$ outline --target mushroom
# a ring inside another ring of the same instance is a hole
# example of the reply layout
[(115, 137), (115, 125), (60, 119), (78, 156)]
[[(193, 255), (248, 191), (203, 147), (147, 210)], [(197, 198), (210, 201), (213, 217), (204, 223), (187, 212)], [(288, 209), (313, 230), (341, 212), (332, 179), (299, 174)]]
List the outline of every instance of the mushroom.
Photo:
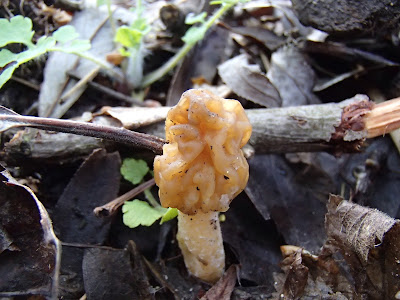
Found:
[(174, 207), (178, 209), (178, 228), (177, 239), (183, 254), (185, 264), (191, 274), (205, 281), (212, 283), (218, 280), (223, 274), (225, 265), (225, 256), (219, 220), (219, 212), (227, 211), (232, 200), (236, 196), (245, 188), (248, 180), (248, 164), (241, 149), (246, 144), (250, 137), (252, 128), (241, 104), (236, 100), (229, 100), (221, 98), (206, 90), (193, 89), (185, 92), (182, 96), (178, 104), (169, 111), (166, 120), (166, 137), (168, 144), (163, 145), (163, 155), (155, 157), (154, 166), (154, 173), (155, 181), (159, 188), (159, 195), (161, 203), (164, 207)]

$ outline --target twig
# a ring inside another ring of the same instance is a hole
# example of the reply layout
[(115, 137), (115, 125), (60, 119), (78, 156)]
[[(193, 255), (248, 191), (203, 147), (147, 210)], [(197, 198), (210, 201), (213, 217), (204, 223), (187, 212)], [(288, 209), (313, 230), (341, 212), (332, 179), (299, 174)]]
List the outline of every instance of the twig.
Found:
[(162, 147), (166, 142), (162, 139), (151, 135), (128, 130), (124, 128), (120, 128), (111, 126), (107, 126), (89, 123), (58, 119), (23, 116), (17, 114), (4, 107), (0, 106), (0, 132), (13, 127), (23, 127), (27, 126), (40, 129), (56, 131), (106, 139), (132, 146), (148, 149), (157, 154), (162, 154)]
[(67, 91), (61, 96), (60, 101), (64, 102), (67, 98), (68, 98), (79, 89), (86, 85), (87, 85), (87, 83), (93, 80), (97, 75), (100, 70), (100, 66), (96, 66), (95, 68), (91, 70), (82, 78), (71, 88)]
[(77, 243), (63, 242), (61, 240), (61, 244), (64, 248), (64, 246), (68, 247), (83, 248), (95, 248), (107, 250), (116, 251), (120, 251), (121, 249), (116, 248), (108, 246), (98, 245), (85, 244), (81, 243)]
[(40, 91), (40, 86), (38, 85), (21, 78), (18, 77), (14, 75), (10, 78), (13, 80), (30, 88), (36, 91)]
[(370, 138), (385, 134), (400, 127), (400, 97), (377, 105), (364, 95), (357, 95), (352, 98), (339, 103), (333, 103), (269, 109), (255, 109), (246, 111), (253, 128), (253, 132), (249, 144), (254, 147), (257, 153), (277, 153), (300, 152), (329, 151), (338, 154), (345, 152), (359, 152), (366, 138)]
[[(309, 152), (322, 151), (332, 152), (338, 154), (345, 152), (359, 152), (365, 139), (386, 134), (400, 127), (400, 97), (377, 105), (364, 95), (358, 95), (352, 98), (339, 103), (333, 103), (280, 108), (246, 110), (247, 115), (253, 127), (253, 131), (249, 143), (258, 154), (267, 153)], [(165, 141), (152, 135), (139, 133), (120, 128), (64, 120), (27, 117), (16, 115), (2, 115), (11, 111), (0, 107), (0, 130), (8, 125), (1, 125), (1, 121), (13, 123), (4, 129), (15, 126), (27, 126), (102, 138), (149, 149), (158, 154), (162, 153), (162, 147)], [(146, 129), (150, 133), (155, 133), (161, 137), (164, 132), (164, 124)]]
[[(89, 84), (87, 85), (114, 98), (120, 100), (133, 104), (137, 106), (145, 106), (144, 103), (129, 96), (114, 90), (96, 82), (90, 81), (86, 83)], [(80, 80), (82, 79), (75, 75), (68, 72), (68, 76), (76, 80)]]
[(149, 188), (155, 184), (155, 182), (154, 178), (150, 180), (149, 180), (138, 186), (126, 193), (106, 204), (102, 206), (94, 208), (94, 214), (99, 217), (100, 216), (108, 216), (114, 214), (119, 207), (124, 204), (127, 200), (131, 199), (145, 190)]

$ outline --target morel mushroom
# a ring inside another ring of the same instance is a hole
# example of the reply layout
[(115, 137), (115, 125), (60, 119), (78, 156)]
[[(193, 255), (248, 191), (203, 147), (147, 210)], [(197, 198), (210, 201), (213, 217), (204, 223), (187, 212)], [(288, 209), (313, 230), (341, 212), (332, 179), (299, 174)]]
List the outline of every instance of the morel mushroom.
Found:
[(245, 188), (248, 180), (248, 165), (241, 149), (249, 140), (251, 133), (251, 126), (242, 106), (238, 101), (223, 99), (205, 90), (193, 90), (185, 91), (178, 104), (169, 111), (166, 121), (166, 138), (169, 143), (163, 146), (163, 156), (156, 156), (154, 163), (154, 171), (155, 181), (159, 188), (160, 203), (165, 207), (176, 207), (179, 211), (177, 240), (182, 251), (185, 263), (190, 273), (203, 280), (211, 283), (217, 281), (224, 273), (225, 259), (218, 212), (224, 212), (228, 210), (231, 200)]

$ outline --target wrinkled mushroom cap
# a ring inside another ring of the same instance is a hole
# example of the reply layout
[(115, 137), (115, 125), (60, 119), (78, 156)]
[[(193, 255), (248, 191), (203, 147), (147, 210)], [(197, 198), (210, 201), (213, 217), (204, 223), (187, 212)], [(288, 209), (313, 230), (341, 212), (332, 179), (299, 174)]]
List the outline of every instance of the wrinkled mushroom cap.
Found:
[(244, 189), (248, 180), (248, 165), (241, 149), (249, 140), (251, 133), (251, 126), (241, 104), (235, 100), (228, 100), (217, 96), (206, 90), (198, 90), (192, 89), (183, 94), (178, 104), (169, 111), (166, 121), (166, 138), (169, 143), (163, 146), (163, 156), (157, 156), (154, 162), (154, 173), (155, 181), (159, 188), (160, 203), (165, 207), (174, 207), (186, 214), (195, 214), (200, 210), (205, 213), (212, 211), (226, 211), (232, 199)]

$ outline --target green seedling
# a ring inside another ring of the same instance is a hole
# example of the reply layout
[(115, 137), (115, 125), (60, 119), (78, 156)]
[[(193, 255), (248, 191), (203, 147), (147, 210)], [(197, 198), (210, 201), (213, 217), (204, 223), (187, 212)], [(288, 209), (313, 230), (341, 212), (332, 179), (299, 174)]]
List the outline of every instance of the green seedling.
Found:
[(35, 44), (32, 39), (35, 32), (32, 29), (32, 22), (30, 18), (19, 15), (9, 19), (0, 18), (0, 25), (1, 30), (0, 39), (0, 48), (15, 43), (24, 45), (26, 49), (19, 53), (14, 53), (7, 49), (0, 50), (0, 68), (2, 68), (0, 75), (0, 88), (10, 79), (13, 73), (19, 66), (48, 52), (55, 51), (60, 51), (66, 53), (71, 53), (95, 62), (103, 67), (108, 68), (104, 63), (91, 56), (85, 52), (91, 48), (90, 41), (78, 38), (78, 34), (73, 26), (67, 25), (61, 27), (50, 36), (42, 36)]
[(146, 53), (143, 40), (146, 35), (152, 29), (147, 20), (143, 15), (144, 9), (142, 6), (141, 0), (136, 0), (135, 17), (130, 26), (122, 26), (117, 29), (115, 40), (123, 46), (119, 50), (122, 55), (128, 57), (125, 71), (128, 82), (132, 85), (133, 88), (140, 86), (143, 76), (143, 62), (145, 54)]
[[(123, 216), (123, 221), (126, 226), (133, 228), (140, 226), (150, 226), (160, 219), (160, 225), (176, 217), (178, 213), (176, 208), (164, 208), (158, 203), (148, 188), (144, 193), (147, 201), (144, 201), (137, 199), (125, 202), (122, 208)], [(137, 160), (132, 158), (124, 159), (121, 169), (121, 173), (125, 179), (136, 185), (143, 181), (144, 176), (151, 171), (144, 160)]]

